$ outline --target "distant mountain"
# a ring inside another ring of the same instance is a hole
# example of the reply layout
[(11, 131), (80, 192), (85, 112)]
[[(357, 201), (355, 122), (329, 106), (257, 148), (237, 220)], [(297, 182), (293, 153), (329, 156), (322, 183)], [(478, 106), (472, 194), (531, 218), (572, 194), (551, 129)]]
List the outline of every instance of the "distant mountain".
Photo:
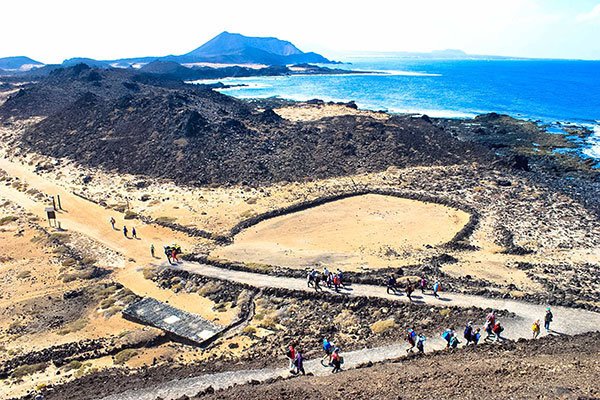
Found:
[(0, 69), (4, 70), (19, 71), (24, 71), (44, 66), (44, 64), (34, 60), (28, 57), (22, 56), (17, 56), (13, 57), (8, 57), (0, 58)]
[(280, 65), (303, 63), (331, 63), (333, 62), (320, 55), (313, 52), (304, 53), (290, 42), (271, 37), (250, 37), (235, 33), (223, 32), (193, 51), (179, 56), (170, 56), (164, 57), (165, 60), (183, 63), (206, 62), (219, 63)]
[(93, 59), (89, 58), (75, 57), (76, 58), (71, 58), (63, 61), (62, 66), (65, 67), (69, 67), (77, 65), (82, 63), (87, 65), (93, 68), (111, 68), (110, 63), (105, 61), (100, 61)]

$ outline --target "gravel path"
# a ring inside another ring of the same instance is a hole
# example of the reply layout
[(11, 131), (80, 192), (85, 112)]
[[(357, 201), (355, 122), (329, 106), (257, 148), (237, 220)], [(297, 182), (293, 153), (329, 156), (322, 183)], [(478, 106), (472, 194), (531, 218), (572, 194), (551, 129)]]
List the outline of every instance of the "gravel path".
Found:
[[(184, 395), (192, 396), (210, 386), (215, 389), (224, 388), (237, 384), (242, 384), (253, 380), (260, 381), (290, 374), (286, 367), (267, 369), (232, 371), (174, 380), (149, 388), (130, 391), (106, 397), (102, 400), (154, 400), (159, 396), (166, 400), (175, 399)], [(507, 299), (494, 299), (478, 296), (453, 293), (441, 293), (441, 298), (437, 299), (431, 295), (414, 295), (414, 302), (418, 303), (441, 306), (479, 307), (484, 308), (503, 309), (514, 313), (517, 317), (501, 320), (505, 328), (504, 335), (511, 340), (531, 337), (531, 323), (538, 318), (543, 322), (545, 306)], [(286, 278), (233, 270), (221, 269), (208, 265), (189, 262), (182, 262), (178, 268), (206, 276), (247, 284), (258, 287), (276, 287), (297, 290), (312, 291), (303, 279)], [(576, 334), (599, 330), (600, 325), (600, 314), (584, 310), (561, 307), (552, 307), (554, 318), (551, 334)], [(396, 358), (406, 354), (407, 344), (400, 343), (391, 345), (348, 352), (343, 353), (345, 363), (343, 368), (351, 368), (369, 361), (373, 362)], [(341, 295), (378, 297), (400, 301), (410, 301), (404, 296), (388, 295), (384, 287), (356, 284), (343, 291)], [(331, 373), (331, 368), (322, 365), (318, 359), (305, 361), (305, 370), (319, 376)], [(427, 339), (426, 352), (445, 348), (445, 341), (440, 336)], [(456, 327), (458, 337), (462, 339), (462, 327)], [(483, 314), (475, 323), (481, 323), (485, 316)], [(439, 327), (440, 335), (446, 327)], [(542, 335), (547, 334), (542, 327)]]

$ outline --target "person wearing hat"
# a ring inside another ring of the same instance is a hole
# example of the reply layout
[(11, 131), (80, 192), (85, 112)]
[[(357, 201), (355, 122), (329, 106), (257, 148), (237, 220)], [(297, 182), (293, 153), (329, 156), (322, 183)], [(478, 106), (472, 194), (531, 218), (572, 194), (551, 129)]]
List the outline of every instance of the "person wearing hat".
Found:
[(464, 333), (464, 337), (466, 341), (466, 345), (470, 345), (469, 344), (472, 340), (473, 329), (472, 326), (472, 321), (469, 321), (465, 327)]
[(550, 323), (551, 323), (553, 319), (553, 315), (550, 309), (550, 307), (547, 307), (546, 310), (545, 319), (544, 317), (545, 323), (545, 328), (547, 331), (550, 330)]

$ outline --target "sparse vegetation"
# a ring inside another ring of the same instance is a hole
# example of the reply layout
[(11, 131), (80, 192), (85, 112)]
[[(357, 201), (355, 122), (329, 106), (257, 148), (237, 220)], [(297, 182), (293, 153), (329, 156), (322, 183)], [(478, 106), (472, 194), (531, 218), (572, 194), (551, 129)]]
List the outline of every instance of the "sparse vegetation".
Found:
[(385, 332), (389, 330), (393, 329), (397, 327), (397, 325), (394, 319), (393, 318), (389, 318), (389, 319), (378, 321), (371, 324), (370, 328), (372, 332), (376, 334)]
[(18, 217), (11, 215), (9, 216), (5, 216), (1, 218), (0, 219), (0, 226), (5, 225), (11, 222), (17, 221), (18, 219)]
[(36, 364), (23, 365), (18, 367), (12, 372), (11, 377), (18, 379), (22, 378), (26, 376), (31, 375), (37, 372), (43, 371), (47, 365), (46, 363), (38, 363)]
[(133, 349), (126, 349), (121, 351), (114, 356), (114, 363), (118, 365), (120, 365), (124, 364), (132, 358), (137, 355), (137, 351)]
[(125, 214), (124, 219), (129, 220), (134, 219), (138, 217), (138, 214), (132, 211), (127, 211)]
[(22, 271), (17, 274), (17, 278), (20, 279), (25, 279), (31, 276), (31, 271), (27, 270), (23, 270), (25, 271)]
[(164, 216), (162, 216), (157, 218), (156, 217), (156, 222), (159, 223), (167, 224), (174, 223), (176, 220), (176, 218)]

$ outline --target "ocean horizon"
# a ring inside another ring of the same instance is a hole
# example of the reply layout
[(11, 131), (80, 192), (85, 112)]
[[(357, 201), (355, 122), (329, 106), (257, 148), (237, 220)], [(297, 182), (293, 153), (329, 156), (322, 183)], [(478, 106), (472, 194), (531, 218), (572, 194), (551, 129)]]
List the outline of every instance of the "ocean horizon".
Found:
[(593, 133), (583, 140), (573, 137), (579, 147), (577, 153), (583, 157), (591, 157), (600, 160), (600, 61), (523, 59), (519, 60), (450, 60), (414, 59), (387, 57), (349, 57), (337, 68), (381, 72), (376, 74), (336, 75), (298, 75), (274, 77), (229, 78), (217, 80), (226, 84), (243, 84), (247, 85), (219, 90), (223, 93), (240, 98), (258, 98), (277, 97), (299, 101), (304, 101), (317, 98), (326, 101), (344, 102), (355, 101), (360, 109), (381, 110), (393, 113), (425, 114), (431, 117), (450, 118), (471, 118), (477, 115), (494, 112), (522, 119), (532, 120), (551, 127), (550, 133), (559, 132), (562, 125), (577, 125), (589, 128)]

